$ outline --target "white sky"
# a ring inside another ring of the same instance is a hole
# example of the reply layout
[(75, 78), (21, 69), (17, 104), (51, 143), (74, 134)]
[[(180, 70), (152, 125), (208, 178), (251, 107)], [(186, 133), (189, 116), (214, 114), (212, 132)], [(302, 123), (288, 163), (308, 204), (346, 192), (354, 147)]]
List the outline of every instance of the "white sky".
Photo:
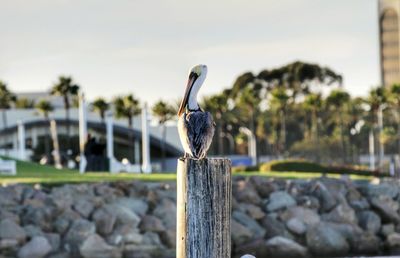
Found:
[(213, 93), (231, 85), (237, 76), (246, 71), (258, 72), (265, 68), (272, 68), (297, 60), (317, 63), (328, 66), (344, 75), (344, 86), (354, 95), (362, 95), (380, 82), (378, 51), (377, 0), (204, 0), (200, 1), (182, 0), (34, 0), (0, 0), (0, 79), (6, 82), (13, 91), (43, 91), (50, 87), (60, 74), (71, 75), (91, 99), (100, 96), (110, 98), (117, 94), (133, 93), (143, 101), (153, 102), (159, 99), (174, 100), (180, 98), (184, 90), (188, 70), (193, 64), (202, 63), (208, 64), (209, 72), (201, 94)]

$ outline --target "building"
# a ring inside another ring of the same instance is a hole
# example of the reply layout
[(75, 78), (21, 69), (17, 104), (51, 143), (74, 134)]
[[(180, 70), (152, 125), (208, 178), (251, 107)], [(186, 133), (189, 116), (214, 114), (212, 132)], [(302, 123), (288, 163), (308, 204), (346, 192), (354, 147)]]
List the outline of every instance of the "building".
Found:
[(400, 47), (399, 42), (399, 38), (400, 36), (399, 31), (400, 19), (399, 21), (400, 7), (400, 0), (379, 0), (379, 23), (380, 53), (380, 57), (381, 77), (382, 85), (386, 86), (390, 85), (394, 83), (400, 83), (400, 58), (399, 51)]

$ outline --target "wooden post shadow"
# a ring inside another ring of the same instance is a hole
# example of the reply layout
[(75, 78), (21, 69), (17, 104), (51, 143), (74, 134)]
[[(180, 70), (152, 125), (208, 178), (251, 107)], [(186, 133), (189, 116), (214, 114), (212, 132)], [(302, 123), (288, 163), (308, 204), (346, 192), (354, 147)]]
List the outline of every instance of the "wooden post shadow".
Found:
[(178, 160), (177, 180), (177, 243), (176, 258), (227, 258), (231, 257), (231, 231), (230, 227), (231, 213), (231, 160), (222, 158), (213, 158), (198, 160), (187, 158), (182, 158)]

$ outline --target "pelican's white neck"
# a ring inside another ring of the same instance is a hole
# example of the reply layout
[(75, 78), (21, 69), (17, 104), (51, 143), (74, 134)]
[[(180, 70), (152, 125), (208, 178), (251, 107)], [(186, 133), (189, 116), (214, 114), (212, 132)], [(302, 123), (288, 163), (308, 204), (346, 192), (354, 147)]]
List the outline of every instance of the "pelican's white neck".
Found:
[(198, 92), (204, 81), (206, 76), (206, 72), (205, 72), (201, 74), (194, 83), (190, 92), (188, 99), (188, 109), (191, 110), (196, 110), (200, 109), (197, 99)]

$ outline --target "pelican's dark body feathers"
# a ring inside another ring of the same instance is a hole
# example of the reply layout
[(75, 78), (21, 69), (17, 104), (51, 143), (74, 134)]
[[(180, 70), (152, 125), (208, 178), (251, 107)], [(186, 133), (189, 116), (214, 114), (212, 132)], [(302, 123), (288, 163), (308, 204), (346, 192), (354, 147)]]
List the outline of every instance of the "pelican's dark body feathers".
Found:
[(179, 133), (182, 145), (185, 151), (185, 155), (188, 155), (194, 158), (199, 159), (205, 158), (207, 152), (211, 144), (212, 140), (214, 134), (215, 126), (212, 116), (209, 112), (199, 111), (193, 111), (185, 112), (179, 117), (178, 128)]

